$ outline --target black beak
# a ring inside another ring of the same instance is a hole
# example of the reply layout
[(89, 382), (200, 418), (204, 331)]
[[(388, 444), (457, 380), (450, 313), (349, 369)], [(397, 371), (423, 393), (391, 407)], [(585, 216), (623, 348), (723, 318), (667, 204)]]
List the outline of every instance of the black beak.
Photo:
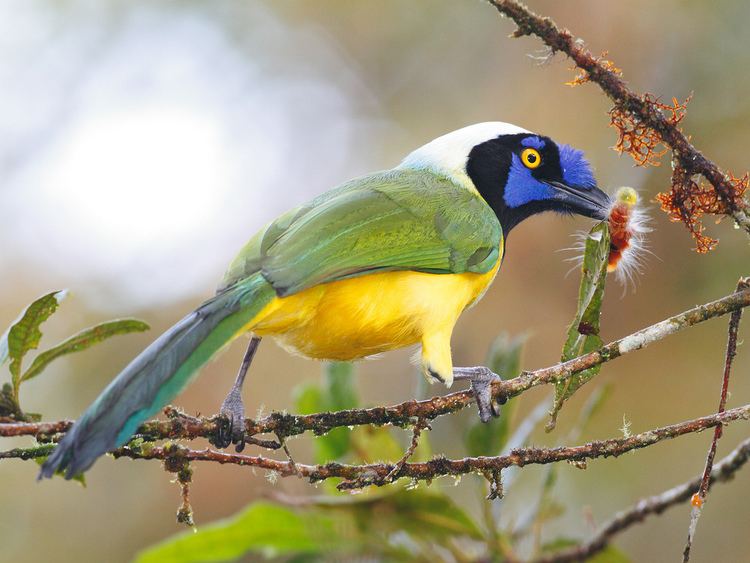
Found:
[(609, 208), (611, 204), (611, 199), (607, 194), (597, 187), (584, 187), (570, 186), (561, 182), (553, 181), (548, 182), (548, 184), (555, 189), (556, 194), (554, 199), (560, 203), (563, 210), (568, 211), (597, 220), (603, 220), (607, 218)]

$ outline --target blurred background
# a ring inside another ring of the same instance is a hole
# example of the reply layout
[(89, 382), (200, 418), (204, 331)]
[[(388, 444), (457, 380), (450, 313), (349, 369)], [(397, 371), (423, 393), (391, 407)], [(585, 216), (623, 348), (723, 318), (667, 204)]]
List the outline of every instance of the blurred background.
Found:
[[(653, 217), (652, 252), (634, 290), (623, 291), (611, 280), (601, 324), (606, 341), (731, 291), (747, 267), (748, 240), (727, 221), (708, 228), (722, 242), (710, 255), (697, 255), (685, 229), (667, 221), (650, 199), (669, 185), (670, 163), (644, 171), (611, 150), (615, 137), (606, 112), (611, 106), (595, 86), (565, 87), (574, 74), (561, 56), (545, 61), (538, 40), (508, 40), (513, 27), (482, 2), (463, 0), (386, 0), (375, 3), (334, 1), (168, 2), (4, 0), (0, 12), (0, 332), (39, 294), (67, 287), (72, 293), (44, 331), (47, 346), (90, 324), (120, 316), (135, 316), (152, 323), (151, 333), (120, 337), (59, 363), (23, 388), (22, 406), (49, 419), (77, 417), (112, 377), (154, 337), (211, 294), (227, 263), (250, 236), (272, 217), (351, 177), (395, 165), (409, 151), (443, 133), (479, 121), (506, 120), (584, 149), (605, 188), (631, 184), (642, 192)], [(682, 99), (694, 93), (684, 125), (699, 148), (738, 175), (748, 168), (746, 142), (750, 129), (748, 74), (750, 4), (741, 0), (604, 3), (596, 0), (536, 1), (530, 5), (582, 36), (595, 54), (606, 50), (634, 89)], [(158, 464), (105, 458), (87, 476), (87, 489), (58, 479), (37, 485), (35, 465), (14, 460), (0, 464), (0, 561), (127, 561), (140, 549), (183, 529), (174, 520), (180, 490)], [(522, 224), (512, 235), (501, 274), (480, 305), (464, 314), (453, 340), (456, 365), (480, 364), (497, 333), (530, 334), (522, 365), (529, 370), (555, 363), (575, 308), (578, 274), (568, 274), (572, 233), (591, 225), (587, 220), (543, 216)], [(581, 440), (619, 436), (625, 419), (634, 432), (711, 413), (717, 406), (727, 323), (710, 322), (604, 367), (598, 381), (614, 383), (614, 393)], [(580, 538), (617, 510), (700, 473), (710, 437), (700, 433), (615, 459), (590, 462), (587, 471), (562, 466), (555, 492), (568, 511), (548, 532)], [(254, 499), (278, 492), (309, 494), (312, 488), (291, 478), (274, 485), (244, 468), (197, 465), (192, 495), (197, 526), (231, 515)], [(750, 549), (746, 523), (750, 472), (713, 490), (698, 531), (693, 560), (739, 561)], [(248, 414), (291, 408), (294, 386), (320, 377), (320, 364), (292, 357), (270, 342), (261, 347), (245, 391)], [(371, 405), (398, 402), (422, 392), (407, 349), (359, 366), (359, 392)], [(620, 536), (616, 543), (637, 561), (674, 559), (682, 549), (689, 512), (683, 505)], [(176, 403), (189, 412), (215, 413), (233, 379), (245, 345), (237, 341)], [(451, 456), (463, 456), (462, 435), (475, 410), (433, 424), (433, 449)], [(542, 469), (530, 466), (503, 502), (505, 515), (521, 513), (538, 487)], [(750, 392), (748, 349), (740, 347), (729, 406), (746, 403)], [(535, 444), (552, 445), (562, 436), (591, 389), (586, 387), (563, 409), (556, 433), (534, 435)], [(721, 457), (748, 431), (740, 424), (730, 427), (718, 448)], [(522, 413), (549, 396), (550, 389), (538, 389), (520, 397)], [(298, 461), (309, 461), (309, 442), (301, 438), (290, 445)], [(481, 497), (463, 494), (467, 510), (478, 511)], [(437, 480), (432, 487), (453, 489), (453, 481)], [(29, 442), (4, 440), (3, 449)]]

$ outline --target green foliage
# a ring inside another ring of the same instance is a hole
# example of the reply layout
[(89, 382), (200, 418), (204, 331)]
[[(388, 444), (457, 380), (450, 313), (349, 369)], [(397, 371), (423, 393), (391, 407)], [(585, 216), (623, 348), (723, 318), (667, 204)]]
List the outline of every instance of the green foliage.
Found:
[(137, 563), (164, 562), (232, 561), (250, 553), (271, 557), (295, 555), (319, 556), (321, 561), (338, 556), (367, 556), (390, 561), (429, 561), (429, 556), (423, 551), (439, 546), (449, 547), (456, 539), (481, 540), (484, 536), (472, 519), (447, 496), (424, 490), (392, 489), (363, 495), (312, 499), (297, 508), (285, 507), (262, 501), (254, 503), (237, 516), (205, 527), (194, 533), (181, 533), (141, 553), (136, 559)]
[(38, 375), (54, 360), (64, 355), (82, 351), (115, 335), (137, 332), (143, 332), (149, 329), (149, 325), (142, 321), (134, 319), (120, 319), (99, 324), (84, 330), (70, 337), (59, 344), (38, 355), (34, 360), (29, 368), (21, 377), (22, 382), (32, 379)]
[[(476, 422), (469, 428), (465, 438), (465, 444), (469, 455), (473, 456), (488, 455), (496, 455), (500, 452), (507, 441), (510, 433), (510, 423), (517, 401), (511, 401), (501, 407), (500, 416), (486, 423)], [(512, 337), (504, 333), (496, 338), (491, 347), (487, 364), (490, 369), (505, 379), (511, 379), (517, 377), (521, 372), (520, 363), (522, 349), (527, 339), (526, 335)]]
[[(279, 557), (296, 562), (360, 559), (383, 561), (446, 561), (446, 554), (458, 554), (467, 559), (501, 560), (521, 537), (539, 533), (543, 525), (562, 516), (566, 508), (552, 497), (557, 477), (556, 467), (552, 466), (547, 470), (538, 500), (525, 525), (512, 531), (500, 528), (491, 509), (484, 510), (484, 526), (457, 505), (444, 488), (405, 488), (399, 482), (353, 495), (340, 494), (329, 481), (322, 488), (323, 496), (302, 499), (287, 506), (258, 501), (234, 518), (208, 526), (195, 533), (182, 533), (141, 553), (137, 562), (166, 561), (225, 561), (256, 556)], [(588, 238), (577, 315), (568, 333), (562, 359), (571, 358), (599, 347), (599, 318), (609, 242), (606, 226), (593, 228)], [(338, 428), (314, 439), (315, 457), (318, 463), (336, 461), (360, 464), (401, 459), (404, 449), (387, 427), (364, 426)], [(322, 383), (301, 385), (296, 392), (296, 409), (302, 414), (355, 408), (359, 404), (355, 390), (353, 368), (349, 363), (326, 364)], [(473, 423), (464, 436), (469, 455), (498, 455), (511, 439), (511, 423), (516, 400), (502, 407), (501, 416), (487, 424)], [(508, 379), (519, 376), (521, 353), (527, 337), (502, 334), (493, 344), (487, 362), (488, 367)], [(583, 408), (573, 432), (580, 433), (605, 400), (607, 390), (597, 389)], [(595, 369), (578, 375), (570, 384), (556, 388), (556, 414), (565, 399), (597, 373)], [(576, 542), (562, 538), (542, 546), (540, 541), (532, 542), (547, 553), (570, 547)], [(625, 560), (617, 550), (608, 548), (594, 559), (602, 563), (621, 563)], [(413, 459), (425, 459), (431, 455), (427, 433), (423, 432)], [(527, 429), (523, 437), (513, 439), (525, 444), (532, 433)]]
[[(569, 328), (564, 346), (561, 360), (566, 361), (600, 348), (603, 344), (600, 334), (600, 313), (605, 286), (610, 245), (610, 238), (607, 223), (598, 223), (586, 237), (577, 312)], [(594, 366), (556, 384), (555, 389), (555, 400), (546, 429), (550, 431), (555, 427), (558, 414), (564, 403), (583, 385), (600, 372), (600, 366)]]
[(57, 291), (44, 295), (36, 300), (26, 308), (0, 339), (0, 365), (10, 360), (9, 369), (11, 373), (13, 387), (17, 389), (22, 379), (22, 363), (25, 356), (29, 351), (37, 348), (41, 339), (42, 334), (39, 327), (57, 310), (59, 303), (66, 297), (67, 291)]
[[(626, 556), (618, 549), (612, 545), (608, 545), (603, 550), (587, 559), (588, 563), (629, 563), (630, 559)], [(558, 538), (547, 543), (542, 546), (542, 552), (549, 555), (577, 546), (579, 542), (576, 540), (568, 538)]]
[[(540, 530), (544, 524), (563, 515), (565, 510), (563, 506), (553, 495), (559, 469), (559, 464), (550, 464), (546, 466), (540, 494), (536, 507), (529, 519), (533, 524), (532, 529)], [(575, 442), (585, 430), (594, 416), (603, 406), (610, 395), (610, 386), (599, 386), (590, 395), (580, 412), (574, 426), (562, 442)]]
[[(278, 558), (298, 563), (316, 561), (364, 559), (378, 561), (431, 562), (457, 559), (452, 554), (467, 560), (502, 560), (519, 538), (539, 531), (544, 523), (557, 519), (564, 513), (564, 507), (551, 497), (557, 475), (555, 470), (548, 472), (538, 502), (526, 526), (512, 532), (501, 528), (489, 509), (484, 510), (485, 522), (480, 526), (476, 517), (459, 506), (448, 493), (452, 487), (404, 487), (401, 482), (366, 490), (357, 495), (342, 494), (328, 482), (321, 488), (322, 496), (301, 498), (287, 506), (263, 501), (255, 502), (235, 517), (206, 526), (195, 532), (181, 533), (140, 553), (137, 563), (164, 562), (230, 561), (239, 559)], [(358, 464), (401, 459), (404, 448), (386, 427), (358, 426), (335, 435), (330, 433), (314, 438), (315, 456), (321, 463), (339, 460)], [(348, 364), (328, 364), (324, 369), (322, 383), (300, 386), (296, 393), (296, 408), (303, 413), (358, 407), (359, 403), (354, 389), (353, 368)], [(510, 432), (511, 404), (505, 406), (502, 417), (494, 424), (471, 427), (466, 438), (467, 448), (473, 453), (491, 455), (506, 447)], [(502, 335), (493, 343), (487, 365), (508, 377), (517, 376), (520, 371), (520, 356), (526, 338)], [(582, 410), (575, 431), (580, 432), (602, 405), (607, 393), (597, 389)], [(423, 432), (414, 459), (431, 456), (427, 432)], [(571, 540), (560, 539), (541, 547), (546, 553), (574, 545)], [(600, 555), (602, 563), (623, 563), (616, 550), (609, 548)], [(524, 445), (530, 435), (528, 431), (518, 444)], [(481, 480), (482, 491), (487, 485)]]
[[(355, 408), (358, 402), (354, 385), (354, 376), (352, 364), (343, 362), (334, 362), (325, 364), (323, 385), (307, 384), (299, 387), (296, 393), (296, 409), (302, 414), (306, 414)], [(315, 442), (315, 455), (317, 463), (323, 463), (344, 457), (350, 449), (351, 443), (351, 431), (346, 428), (335, 428), (326, 434), (317, 438)]]
[(326, 365), (324, 384), (328, 407), (331, 411), (336, 411), (356, 408), (358, 404), (357, 396), (354, 383), (354, 369), (352, 364), (347, 362), (331, 362)]
[(11, 383), (5, 383), (0, 391), (0, 416), (8, 416), (20, 420), (38, 419), (39, 415), (24, 413), (20, 407), (19, 396), (21, 384), (37, 376), (54, 360), (65, 355), (84, 350), (115, 335), (148, 330), (149, 326), (144, 322), (133, 319), (123, 319), (106, 322), (84, 330), (38, 355), (27, 370), (23, 372), (23, 360), (30, 351), (37, 349), (42, 338), (41, 325), (55, 313), (68, 292), (64, 290), (49, 293), (39, 298), (28, 306), (0, 338), (0, 365), (9, 361)]
[(196, 532), (184, 532), (141, 553), (135, 560), (139, 563), (179, 563), (218, 561), (232, 561), (249, 552), (259, 553), (269, 557), (299, 553), (315, 553), (336, 547), (338, 539), (332, 518), (312, 511), (298, 511), (266, 502), (257, 502), (233, 518), (217, 522)]
[(600, 552), (589, 559), (589, 563), (630, 563), (630, 558), (623, 553), (623, 552), (613, 545), (609, 545)]

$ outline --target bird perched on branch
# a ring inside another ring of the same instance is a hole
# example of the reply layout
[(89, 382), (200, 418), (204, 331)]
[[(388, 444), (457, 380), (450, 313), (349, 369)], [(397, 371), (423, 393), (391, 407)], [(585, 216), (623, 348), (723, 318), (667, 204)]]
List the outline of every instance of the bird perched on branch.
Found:
[(215, 295), (160, 336), (116, 377), (62, 439), (42, 467), (40, 477), (48, 477), (63, 469), (68, 479), (88, 469), (100, 455), (127, 442), (143, 422), (172, 400), (220, 349), (242, 334), (251, 333), (251, 340), (236, 381), (221, 409), (228, 423), (218, 441), (222, 448), (234, 442), (240, 450), (245, 443), (241, 386), (262, 337), (272, 337), (285, 348), (314, 359), (353, 360), (421, 343), (421, 370), (428, 379), (451, 385), (454, 379), (470, 379), (483, 422), (499, 412), (491, 400), (490, 383), (499, 376), (484, 367), (453, 367), (450, 344), (453, 327), (462, 312), (481, 298), (501, 267), (506, 236), (522, 220), (547, 210), (604, 220), (611, 199), (597, 187), (589, 165), (580, 151), (507, 123), (493, 122), (469, 126), (436, 139), (411, 153), (395, 168), (352, 180), (279, 217), (251, 238), (231, 264)]

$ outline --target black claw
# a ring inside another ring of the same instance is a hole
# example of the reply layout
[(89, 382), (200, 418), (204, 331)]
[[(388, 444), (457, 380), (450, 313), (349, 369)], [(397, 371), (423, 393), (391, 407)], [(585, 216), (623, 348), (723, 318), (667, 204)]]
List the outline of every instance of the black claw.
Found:
[(217, 429), (215, 435), (210, 440), (211, 444), (220, 449), (223, 449), (227, 447), (231, 444), (231, 426), (230, 417), (223, 413), (222, 416), (217, 419)]
[(492, 415), (496, 418), (500, 416), (500, 405), (501, 404), (496, 401), (492, 401), (490, 407), (491, 405)]

